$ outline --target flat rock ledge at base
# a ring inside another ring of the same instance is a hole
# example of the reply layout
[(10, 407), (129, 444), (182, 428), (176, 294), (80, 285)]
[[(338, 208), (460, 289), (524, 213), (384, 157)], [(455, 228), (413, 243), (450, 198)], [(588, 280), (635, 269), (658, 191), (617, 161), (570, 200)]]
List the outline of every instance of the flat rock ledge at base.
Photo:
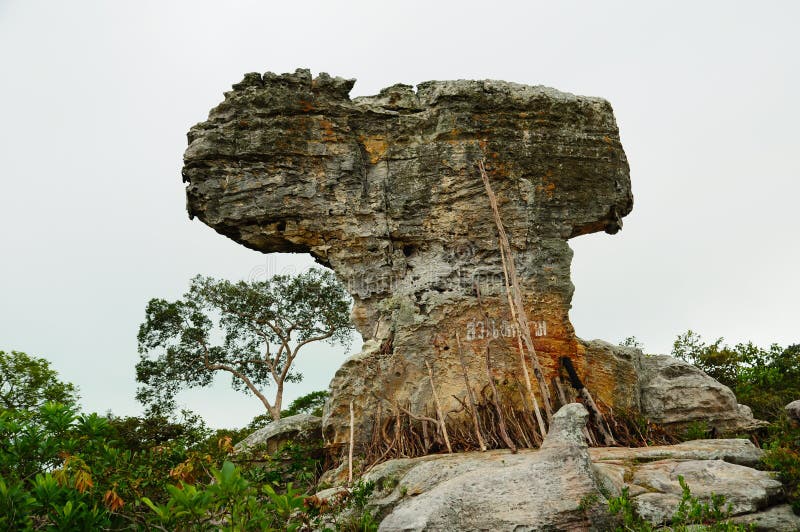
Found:
[[(639, 448), (587, 448), (582, 432), (587, 414), (582, 404), (569, 404), (559, 411), (541, 449), (520, 451), (516, 454), (501, 450), (390, 460), (375, 467), (363, 477), (367, 481), (374, 481), (377, 487), (369, 502), (369, 507), (381, 521), (380, 531), (511, 530), (613, 530), (613, 524), (607, 510), (607, 497), (618, 496), (626, 486), (638, 513), (656, 525), (667, 524), (680, 501), (681, 491), (677, 476), (682, 474), (696, 498), (707, 498), (713, 493), (723, 495), (732, 506), (733, 522), (752, 524), (756, 530), (800, 531), (800, 520), (782, 500), (783, 487), (770, 473), (753, 469), (763, 452), (745, 439), (697, 440), (674, 445)], [(317, 495), (324, 498), (332, 495), (338, 488), (332, 488)]]

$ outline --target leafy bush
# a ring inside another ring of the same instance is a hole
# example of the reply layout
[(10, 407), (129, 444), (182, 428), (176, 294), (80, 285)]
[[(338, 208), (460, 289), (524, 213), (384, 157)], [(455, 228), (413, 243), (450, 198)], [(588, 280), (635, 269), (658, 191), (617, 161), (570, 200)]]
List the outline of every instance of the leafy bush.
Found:
[(724, 345), (722, 337), (709, 344), (704, 341), (701, 336), (690, 330), (678, 336), (674, 344), (672, 354), (676, 357), (691, 363), (731, 389), (741, 403), (750, 406), (757, 418), (772, 420), (777, 419), (782, 413), (784, 405), (800, 397), (800, 343), (784, 348), (774, 343), (767, 349), (756, 346), (750, 342), (737, 344), (733, 346)]
[(775, 343), (766, 349), (758, 347), (750, 342), (737, 344), (731, 347), (723, 344), (722, 337), (709, 345), (696, 333), (688, 331), (676, 339), (673, 350), (673, 355), (696, 365), (710, 375), (731, 388), (740, 403), (750, 405), (755, 417), (771, 421), (771, 426), (752, 435), (754, 441), (762, 446), (766, 451), (763, 461), (765, 467), (777, 472), (786, 489), (788, 498), (795, 511), (800, 515), (800, 429), (788, 420), (784, 408), (787, 403), (800, 398), (800, 343), (783, 348)]
[[(113, 440), (114, 430), (109, 420), (96, 414), (78, 414), (74, 406), (46, 402), (33, 416), (12, 411), (0, 412), (0, 475), (6, 515), (12, 515), (16, 526), (34, 522), (59, 528), (110, 528), (130, 524), (129, 519), (135, 519), (139, 499), (145, 496), (161, 499), (172, 469), (186, 459), (187, 450), (180, 441), (146, 450), (127, 450)], [(122, 518), (123, 507), (127, 515)]]
[(313, 516), (311, 522), (315, 529), (321, 529), (325, 531), (335, 530), (341, 532), (372, 532), (377, 530), (379, 524), (367, 506), (367, 501), (375, 489), (375, 482), (358, 481), (350, 490), (343, 489), (328, 499), (320, 499), (315, 496), (308, 497), (305, 502), (308, 511), (308, 515)]
[(628, 487), (624, 487), (619, 497), (608, 498), (608, 506), (610, 514), (617, 517), (617, 525), (614, 531), (626, 531), (649, 532), (654, 530), (654, 526), (639, 516), (636, 512), (630, 499), (629, 491)]
[[(107, 418), (93, 414), (79, 415), (73, 406), (47, 403), (34, 416), (15, 417), (11, 411), (0, 412), (0, 529), (48, 528), (65, 529), (148, 529), (159, 527), (171, 530), (222, 529), (295, 530), (316, 520), (334, 518), (346, 509), (358, 508), (359, 516), (345, 520), (349, 530), (373, 530), (371, 516), (364, 508), (368, 488), (355, 489), (322, 513), (305, 504), (305, 492), (315, 485), (320, 470), (321, 444), (310, 445), (286, 444), (276, 454), (239, 457), (243, 461), (238, 466), (229, 458), (232, 448), (230, 435), (220, 438), (211, 452), (210, 437), (197, 443), (180, 438), (188, 434), (197, 434), (191, 426), (165, 427), (165, 431), (155, 430), (156, 420)], [(137, 442), (132, 450), (124, 446), (130, 439), (115, 440), (120, 433), (135, 434), (138, 430), (150, 435), (150, 449)]]
[(707, 438), (709, 431), (708, 424), (704, 421), (695, 421), (688, 424), (685, 428), (682, 435), (684, 440), (695, 440)]
[(777, 472), (780, 480), (784, 485), (788, 501), (792, 506), (795, 513), (800, 515), (800, 428), (795, 423), (788, 420), (785, 414), (771, 426), (767, 440), (764, 446), (766, 451), (761, 461), (767, 469)]
[(111, 438), (119, 446), (133, 452), (140, 452), (175, 441), (182, 441), (188, 444), (213, 438), (216, 434), (209, 430), (200, 417), (183, 409), (180, 420), (175, 420), (163, 415), (117, 417), (111, 414), (106, 415), (111, 429)]
[[(226, 529), (293, 530), (307, 525), (321, 513), (306, 506), (304, 493), (317, 482), (322, 456), (322, 442), (307, 445), (285, 444), (276, 454), (237, 456), (239, 467), (232, 461), (233, 442), (241, 439), (247, 431), (209, 430), (200, 418), (186, 411), (178, 421), (161, 416), (120, 418), (112, 415), (81, 414), (75, 405), (75, 387), (59, 380), (47, 361), (14, 352), (11, 357), (0, 352), (0, 371), (21, 371), (23, 375), (2, 376), (14, 386), (2, 390), (7, 408), (0, 406), (0, 530), (44, 528), (72, 530), (115, 529)], [(294, 406), (299, 409), (316, 407), (325, 395), (316, 393)], [(349, 492), (332, 511), (351, 507)], [(64, 403), (46, 401), (52, 397), (64, 399)]]

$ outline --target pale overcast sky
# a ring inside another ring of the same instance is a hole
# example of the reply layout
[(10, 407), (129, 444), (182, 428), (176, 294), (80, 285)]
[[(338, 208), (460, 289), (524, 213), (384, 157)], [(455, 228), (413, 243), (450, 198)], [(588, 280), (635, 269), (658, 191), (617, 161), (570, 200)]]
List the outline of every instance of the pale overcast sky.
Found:
[[(20, 350), (51, 359), (64, 378), (80, 386), (86, 410), (135, 415), (136, 332), (150, 297), (178, 298), (195, 273), (235, 279), (307, 267), (311, 260), (302, 256), (268, 257), (243, 248), (186, 216), (180, 172), (188, 127), (202, 120), (244, 72), (288, 72), (300, 67), (358, 79), (351, 96), (370, 94), (397, 82), (413, 84), (432, 79), (489, 78), (551, 86), (564, 91), (607, 98), (613, 104), (630, 167), (636, 206), (619, 235), (590, 235), (572, 240), (575, 294), (571, 316), (579, 337), (616, 341), (635, 334), (650, 352), (669, 352), (674, 336), (690, 327), (708, 337), (786, 344), (800, 342), (799, 218), (800, 138), (800, 5), (796, 2), (474, 2), (470, 1), (266, 2), (115, 2), (0, 0), (0, 350)], [(242, 425), (261, 410), (257, 400), (234, 393), (225, 383), (216, 389), (183, 394), (182, 402), (216, 426)], [(307, 381), (290, 389), (288, 398), (326, 386), (345, 355), (323, 347), (301, 362)]]

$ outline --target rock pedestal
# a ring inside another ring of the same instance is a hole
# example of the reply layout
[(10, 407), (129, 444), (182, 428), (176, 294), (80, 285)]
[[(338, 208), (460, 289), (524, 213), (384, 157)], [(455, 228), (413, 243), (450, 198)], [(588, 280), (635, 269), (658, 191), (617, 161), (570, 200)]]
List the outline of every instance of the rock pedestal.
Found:
[[(627, 163), (610, 104), (602, 99), (576, 96), (547, 88), (496, 81), (437, 81), (388, 87), (375, 96), (350, 99), (348, 94), (355, 81), (321, 75), (314, 80), (306, 69), (290, 74), (247, 74), (210, 114), (208, 120), (191, 128), (184, 169), (189, 213), (235, 241), (262, 252), (308, 252), (345, 282), (354, 299), (353, 318), (364, 340), (364, 350), (342, 366), (332, 384), (332, 398), (324, 420), (324, 435), (333, 445), (347, 441), (350, 399), (357, 406), (358, 434), (368, 437), (379, 396), (404, 405), (416, 413), (432, 412), (433, 402), (424, 361), (432, 364), (445, 410), (459, 405), (452, 395), (464, 398), (465, 390), (455, 346), (455, 333), (460, 332), (472, 383), (477, 389), (488, 381), (482, 362), (487, 340), (491, 339), (496, 379), (513, 383), (520, 370), (515, 327), (508, 310), (494, 218), (475, 163), (484, 159), (514, 254), (535, 343), (548, 378), (553, 375), (561, 357), (571, 357), (579, 374), (585, 372), (584, 349), (577, 340), (568, 317), (573, 288), (569, 274), (572, 255), (567, 239), (597, 231), (617, 232), (633, 205)], [(475, 285), (482, 291), (484, 309), (478, 307)], [(609, 382), (595, 382), (595, 388), (613, 385)]]
[[(247, 74), (201, 124), (190, 129), (183, 173), (189, 214), (243, 245), (264, 252), (305, 252), (336, 272), (354, 298), (353, 319), (364, 340), (363, 351), (348, 360), (336, 373), (323, 420), (323, 434), (333, 450), (349, 442), (349, 404), (355, 405), (357, 453), (372, 436), (377, 412), (399, 406), (418, 416), (434, 416), (434, 399), (426, 365), (430, 363), (443, 411), (458, 410), (467, 393), (455, 336), (460, 335), (469, 382), (478, 397), (489, 381), (484, 363), (487, 344), (493, 357), (492, 377), (510, 400), (519, 401), (522, 377), (516, 327), (508, 308), (496, 223), (476, 164), (484, 160), (513, 253), (532, 336), (548, 384), (566, 356), (601, 407), (640, 409), (643, 405), (639, 374), (641, 353), (577, 340), (568, 316), (572, 298), (570, 238), (598, 231), (617, 233), (633, 204), (628, 165), (611, 107), (604, 99), (571, 95), (550, 88), (497, 81), (430, 81), (416, 86), (394, 85), (373, 96), (349, 99), (354, 81), (298, 70), (293, 74)], [(717, 394), (714, 399), (736, 417), (735, 397)], [(666, 411), (670, 398), (653, 395), (648, 406)]]

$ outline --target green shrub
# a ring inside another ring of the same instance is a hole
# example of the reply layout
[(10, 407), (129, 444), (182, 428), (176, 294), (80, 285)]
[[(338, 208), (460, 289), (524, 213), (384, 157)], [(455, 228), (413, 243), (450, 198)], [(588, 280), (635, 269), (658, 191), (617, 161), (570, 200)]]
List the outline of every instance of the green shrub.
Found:
[(619, 497), (609, 498), (608, 503), (609, 513), (617, 518), (617, 524), (614, 531), (626, 531), (649, 532), (655, 529), (653, 525), (641, 518), (636, 512), (630, 499), (628, 487), (624, 487)]
[(707, 422), (703, 421), (695, 421), (688, 424), (685, 428), (682, 435), (685, 441), (703, 439), (708, 436), (709, 430)]
[(788, 501), (795, 512), (800, 515), (800, 429), (787, 420), (785, 415), (775, 425), (765, 446), (765, 453), (761, 461), (767, 469), (777, 472), (779, 479), (784, 485)]
[(756, 418), (771, 420), (777, 419), (782, 413), (784, 405), (800, 397), (800, 343), (784, 348), (774, 343), (767, 349), (756, 346), (751, 342), (730, 346), (723, 344), (722, 337), (709, 344), (704, 341), (701, 336), (690, 330), (678, 336), (674, 343), (672, 355), (693, 364), (723, 384), (731, 388), (740, 403), (750, 406)]

